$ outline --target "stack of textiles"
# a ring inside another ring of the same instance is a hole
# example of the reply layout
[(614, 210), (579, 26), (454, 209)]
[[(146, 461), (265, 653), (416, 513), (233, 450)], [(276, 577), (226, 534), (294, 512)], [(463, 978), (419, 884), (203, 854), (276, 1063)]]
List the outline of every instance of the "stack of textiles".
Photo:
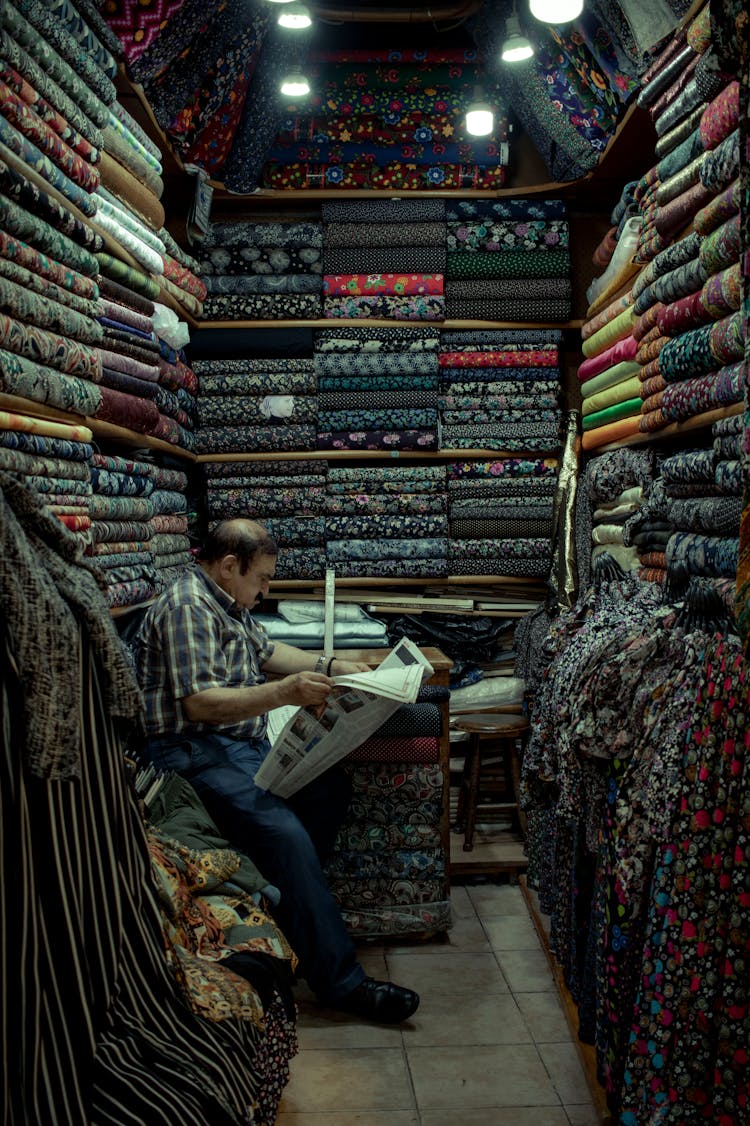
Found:
[(379, 318), (422, 321), (444, 319), (445, 227), (445, 202), (441, 200), (410, 200), (388, 199), (373, 201), (324, 201), (322, 206), (323, 230), (324, 316), (341, 318)]
[(208, 321), (313, 319), (320, 316), (322, 225), (316, 222), (243, 222), (213, 222), (201, 249), (200, 271), (207, 290), (203, 313)]
[(93, 453), (91, 430), (86, 427), (50, 421), (8, 411), (0, 411), (0, 470), (16, 478), (39, 495), (40, 502), (77, 537), (82, 549), (90, 543), (90, 517), (91, 481), (89, 461)]
[[(323, 650), (325, 640), (325, 608), (323, 603), (303, 600), (280, 600), (275, 613), (255, 613), (253, 617), (264, 626), (271, 640), (291, 644), (303, 649)], [(334, 606), (333, 623), (333, 645), (336, 650), (347, 649), (378, 648), (388, 645), (387, 633), (385, 624), (372, 618), (359, 605), (338, 603)], [(274, 535), (274, 526), (282, 521), (271, 520), (265, 523), (270, 532)]]
[(318, 411), (317, 384), (313, 358), (288, 358), (196, 360), (193, 365), (199, 381), (197, 405), (198, 429), (196, 435), (196, 448), (199, 453), (309, 451), (315, 447)]
[(154, 512), (150, 521), (152, 533), (149, 545), (153, 556), (156, 592), (164, 590), (193, 560), (188, 533), (188, 475), (182, 470), (149, 463), (148, 469), (155, 488), (149, 498)]
[(98, 349), (102, 372), (100, 383), (102, 401), (96, 415), (100, 419), (155, 437), (186, 450), (192, 450), (195, 405), (194, 396), (196, 381), (184, 368), (177, 352), (154, 331), (154, 319), (160, 307), (128, 285), (126, 280), (121, 283), (99, 275), (99, 321), (103, 328), (104, 337)]
[(154, 562), (151, 546), (153, 531), (152, 518), (156, 510), (153, 501), (155, 485), (150, 464), (118, 456), (94, 453), (91, 458), (90, 534), (91, 542), (87, 552), (91, 565), (97, 569), (105, 584), (105, 597), (110, 607), (128, 606), (148, 600), (156, 594)]
[(318, 449), (413, 450), (435, 450), (438, 443), (438, 414), (437, 407), (439, 331), (428, 327), (380, 328), (321, 329), (315, 333), (314, 362), (318, 388)]
[(488, 575), (548, 578), (551, 562), (552, 507), (558, 472), (557, 461), (550, 459), (505, 458), (492, 461), (460, 461), (447, 463), (448, 510), (450, 525), (448, 570), (450, 575)]
[(633, 309), (634, 291), (630, 290), (584, 323), (582, 351), (585, 358), (578, 369), (582, 402), (583, 449), (590, 449), (638, 433), (644, 394), (650, 394), (655, 384), (650, 376), (651, 366), (648, 357), (648, 342), (638, 340), (634, 334), (636, 317)]
[(443, 780), (440, 764), (441, 710), (435, 703), (420, 702), (401, 707), (366, 741), (344, 761), (354, 789), (348, 815), (339, 832), (326, 872), (330, 887), (341, 908), (345, 922), (352, 933), (360, 938), (445, 930), (451, 925), (445, 854), (440, 831)]
[(264, 460), (202, 463), (207, 489), (207, 510), (211, 528), (222, 519), (242, 517), (258, 520), (266, 526), (281, 548), (276, 567), (276, 577), (286, 579), (321, 579), (325, 574), (324, 520), (326, 493), (326, 462), (315, 460)]
[(335, 570), (337, 576), (354, 578), (368, 576), (422, 578), (441, 577), (447, 575), (448, 525), (446, 510), (445, 473), (443, 466), (332, 467), (326, 477), (326, 512), (325, 525), (327, 565)]
[[(267, 155), (263, 173), (264, 186), (283, 189), (320, 188), (396, 189), (400, 190), (497, 189), (503, 185), (508, 162), (507, 115), (499, 108), (491, 140), (466, 136), (462, 123), (477, 83), (493, 85), (482, 67), (477, 49), (430, 48), (317, 51), (306, 65), (314, 90), (304, 103), (288, 103), (279, 131)], [(496, 105), (500, 104), (495, 91), (488, 91)]]
[(440, 372), (441, 449), (481, 449), (552, 453), (559, 449), (560, 411), (558, 405), (560, 332), (556, 330), (489, 330), (441, 333)]
[[(741, 442), (742, 415), (735, 415), (713, 425), (714, 442), (710, 447), (684, 451), (665, 458), (660, 467), (663, 490), (657, 492), (647, 530), (654, 539), (653, 524), (661, 527), (661, 550), (664, 554), (664, 565), (667, 571), (680, 567), (689, 574), (718, 579), (735, 579), (739, 552), (739, 531), (742, 506)], [(633, 527), (631, 537), (633, 542), (641, 543), (642, 527)]]
[(656, 471), (654, 450), (623, 447), (593, 456), (587, 462), (576, 500), (575, 525), (576, 555), (580, 589), (591, 582), (592, 562), (605, 552), (611, 554), (624, 571), (641, 569), (641, 574), (652, 581), (661, 581), (664, 577), (663, 570), (645, 575), (643, 570), (659, 565), (653, 558), (642, 563), (636, 548), (624, 545), (624, 523), (640, 511), (650, 495)]
[(686, 32), (678, 31), (647, 74), (638, 104), (648, 106), (657, 135), (657, 163), (639, 181), (633, 194), (644, 219), (638, 249), (638, 261), (648, 262), (686, 228), (699, 210), (737, 177), (739, 149), (737, 84), (721, 69), (712, 44), (708, 11), (704, 8)]
[(560, 200), (508, 200), (498, 201), (462, 200), (448, 205), (447, 220), (446, 317), (452, 319), (470, 319), (539, 322), (567, 321), (571, 314), (571, 269), (566, 204)]

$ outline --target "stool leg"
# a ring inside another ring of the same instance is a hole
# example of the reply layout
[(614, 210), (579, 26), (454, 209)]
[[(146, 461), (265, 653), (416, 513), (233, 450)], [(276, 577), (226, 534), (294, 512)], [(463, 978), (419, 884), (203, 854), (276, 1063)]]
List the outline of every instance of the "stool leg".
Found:
[(464, 827), (466, 804), (466, 795), (469, 785), (470, 769), (472, 754), (472, 740), (470, 736), (466, 743), (462, 773), (458, 791), (458, 796), (454, 826), (455, 831), (461, 831)]
[(510, 777), (512, 781), (513, 793), (513, 799), (516, 803), (518, 827), (525, 841), (527, 834), (527, 816), (520, 803), (521, 773), (521, 763), (524, 743), (521, 739), (521, 748), (514, 739), (510, 755)]
[(463, 851), (473, 851), (473, 840), (477, 809), (480, 765), (480, 737), (477, 733), (470, 737), (471, 749), (471, 758), (467, 800), (466, 823), (463, 847)]

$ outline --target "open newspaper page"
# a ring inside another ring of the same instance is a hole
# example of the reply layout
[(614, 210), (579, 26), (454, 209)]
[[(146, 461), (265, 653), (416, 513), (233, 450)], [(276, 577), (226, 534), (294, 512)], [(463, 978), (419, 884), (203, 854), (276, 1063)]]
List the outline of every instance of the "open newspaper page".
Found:
[(272, 740), (272, 748), (255, 777), (256, 784), (282, 797), (292, 795), (369, 738), (401, 704), (415, 702), (423, 679), (431, 677), (434, 670), (415, 644), (403, 637), (376, 670), (333, 677), (334, 686), (321, 713), (311, 708), (295, 708), (274, 740), (272, 721), (269, 727)]

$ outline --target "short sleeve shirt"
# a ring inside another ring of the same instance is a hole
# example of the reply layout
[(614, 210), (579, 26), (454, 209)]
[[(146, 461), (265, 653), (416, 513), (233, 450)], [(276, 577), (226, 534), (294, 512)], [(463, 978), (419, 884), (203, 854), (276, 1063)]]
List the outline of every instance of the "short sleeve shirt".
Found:
[(208, 689), (245, 687), (266, 682), (262, 667), (272, 654), (274, 647), (263, 626), (254, 620), (249, 610), (241, 607), (198, 566), (186, 571), (148, 610), (137, 636), (137, 671), (145, 701), (147, 734), (151, 737), (217, 731), (240, 738), (262, 738), (266, 732), (267, 721), (265, 714), (230, 724), (195, 723), (188, 720), (182, 705), (183, 699)]

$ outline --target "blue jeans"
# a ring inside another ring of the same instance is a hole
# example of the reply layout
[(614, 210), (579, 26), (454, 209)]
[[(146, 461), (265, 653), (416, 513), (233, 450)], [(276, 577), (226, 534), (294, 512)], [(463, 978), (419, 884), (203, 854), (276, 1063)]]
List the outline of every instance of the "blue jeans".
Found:
[(192, 784), (219, 829), (231, 844), (251, 858), (265, 877), (281, 891), (281, 901), (271, 911), (300, 961), (300, 972), (322, 1002), (335, 1002), (362, 982), (365, 975), (321, 868), (333, 845), (350, 800), (350, 781), (342, 770), (329, 770), (287, 800), (255, 786), (254, 777), (269, 749), (268, 741), (239, 740), (217, 733), (151, 739), (145, 746), (144, 755), (158, 768), (174, 771)]

